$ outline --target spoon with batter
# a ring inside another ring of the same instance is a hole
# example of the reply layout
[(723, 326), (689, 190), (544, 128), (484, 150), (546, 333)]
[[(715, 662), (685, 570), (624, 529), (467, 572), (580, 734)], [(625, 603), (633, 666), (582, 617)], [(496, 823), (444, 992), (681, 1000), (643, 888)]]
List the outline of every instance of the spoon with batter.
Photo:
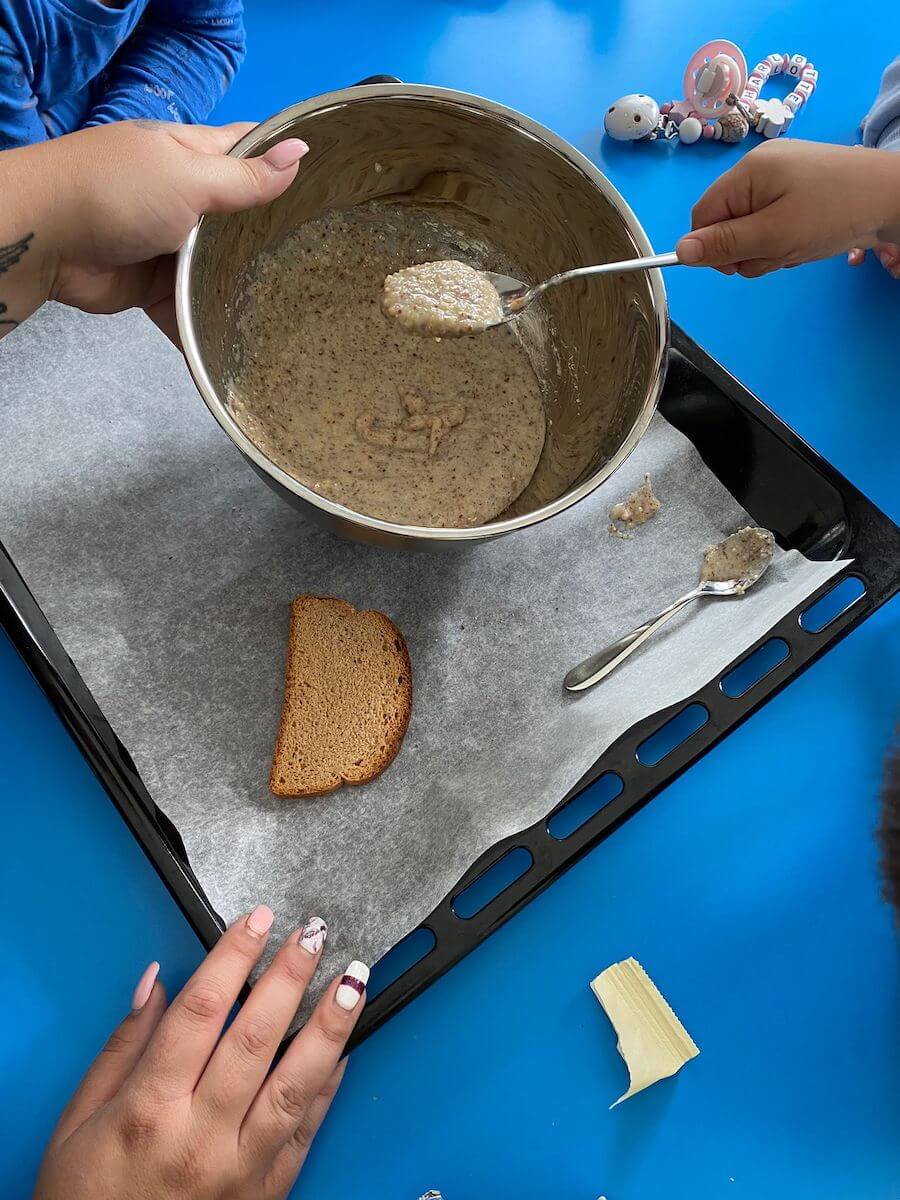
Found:
[(771, 563), (774, 550), (774, 539), (771, 532), (757, 527), (745, 527), (716, 545), (708, 547), (704, 553), (698, 587), (681, 597), (655, 617), (619, 639), (610, 646), (588, 658), (567, 673), (564, 680), (564, 689), (574, 692), (587, 690), (606, 677), (663, 625), (695, 599), (742, 595), (760, 579)]
[(584, 276), (635, 271), (673, 265), (679, 262), (675, 252), (576, 268), (560, 273), (532, 286), (505, 275), (479, 270), (457, 260), (443, 260), (413, 265), (388, 276), (385, 280), (382, 298), (382, 309), (409, 332), (432, 337), (457, 337), (481, 332), (514, 319), (548, 288)]

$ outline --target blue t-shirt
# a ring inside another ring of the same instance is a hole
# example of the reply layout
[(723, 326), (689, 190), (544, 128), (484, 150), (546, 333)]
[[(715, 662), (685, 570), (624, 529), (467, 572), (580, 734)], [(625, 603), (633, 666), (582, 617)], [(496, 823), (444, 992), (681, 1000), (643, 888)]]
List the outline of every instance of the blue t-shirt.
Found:
[(114, 8), (93, 0), (0, 0), (0, 149), (44, 140), (85, 126), (138, 117), (189, 123), (202, 122), (225, 92), (244, 56), (243, 0), (123, 0)]

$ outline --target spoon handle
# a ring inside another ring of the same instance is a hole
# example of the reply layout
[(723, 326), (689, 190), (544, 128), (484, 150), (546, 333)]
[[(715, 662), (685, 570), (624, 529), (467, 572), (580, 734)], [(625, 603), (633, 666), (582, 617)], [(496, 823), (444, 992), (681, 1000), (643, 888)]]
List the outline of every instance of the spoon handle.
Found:
[(626, 634), (604, 649), (586, 659), (569, 671), (564, 680), (564, 689), (574, 692), (587, 690), (607, 676), (659, 629), (692, 601), (709, 593), (697, 588), (678, 599), (655, 617)]
[(629, 259), (618, 262), (606, 263), (580, 267), (552, 276), (530, 289), (529, 301), (548, 288), (562, 282), (567, 282), (575, 278), (592, 275), (629, 272), (680, 264), (675, 251), (666, 253)]

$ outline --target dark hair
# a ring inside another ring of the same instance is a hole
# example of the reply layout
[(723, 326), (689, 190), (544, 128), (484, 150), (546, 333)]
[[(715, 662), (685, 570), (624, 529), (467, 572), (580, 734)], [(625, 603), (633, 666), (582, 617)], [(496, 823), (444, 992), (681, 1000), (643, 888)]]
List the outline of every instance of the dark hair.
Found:
[(900, 731), (887, 758), (885, 777), (882, 792), (882, 804), (881, 819), (878, 834), (882, 852), (883, 895), (893, 906), (900, 921)]

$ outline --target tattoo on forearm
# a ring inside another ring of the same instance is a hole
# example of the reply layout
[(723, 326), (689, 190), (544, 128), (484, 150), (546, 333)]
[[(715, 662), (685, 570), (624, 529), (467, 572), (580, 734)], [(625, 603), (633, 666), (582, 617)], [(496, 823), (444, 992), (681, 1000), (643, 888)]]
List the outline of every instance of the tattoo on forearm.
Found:
[[(0, 246), (0, 275), (4, 274), (22, 258), (29, 248), (30, 243), (34, 237), (35, 233), (31, 232), (17, 242), (4, 246)], [(15, 319), (4, 317), (8, 310), (6, 303), (0, 302), (0, 327), (5, 326), (14, 327), (19, 323)]]

